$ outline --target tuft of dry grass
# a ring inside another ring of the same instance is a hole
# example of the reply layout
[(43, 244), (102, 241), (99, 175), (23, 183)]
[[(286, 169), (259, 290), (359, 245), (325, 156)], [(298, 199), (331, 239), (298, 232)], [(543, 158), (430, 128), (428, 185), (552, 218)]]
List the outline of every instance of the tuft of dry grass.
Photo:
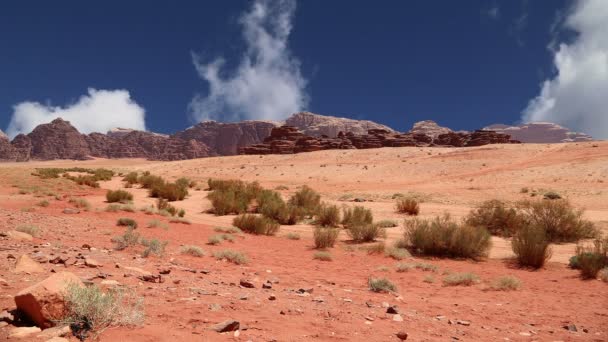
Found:
[(444, 286), (471, 286), (479, 282), (479, 277), (473, 273), (467, 273), (455, 273), (447, 275), (443, 281)]
[(315, 248), (320, 249), (328, 248), (334, 246), (339, 234), (339, 229), (335, 228), (330, 228), (316, 227), (313, 236), (314, 240)]
[(28, 234), (34, 237), (36, 237), (39, 235), (40, 231), (39, 227), (38, 227), (34, 225), (20, 225), (15, 228), (16, 231)]
[(371, 291), (376, 292), (393, 292), (397, 291), (397, 287), (389, 280), (385, 278), (376, 278), (370, 277), (368, 280), (368, 286)]
[(521, 281), (517, 278), (513, 276), (502, 276), (493, 281), (490, 285), (488, 289), (498, 291), (511, 291), (518, 290), (521, 286)]
[(403, 213), (411, 216), (415, 216), (419, 214), (420, 210), (420, 206), (417, 200), (416, 200), (412, 198), (398, 198), (396, 202), (396, 211), (399, 213)]
[(331, 253), (330, 253), (326, 251), (318, 251), (314, 253), (313, 258), (314, 259), (324, 261), (330, 261), (333, 259)]
[(197, 257), (201, 257), (205, 255), (204, 251), (201, 247), (194, 245), (185, 245), (180, 249), (180, 253), (183, 254), (192, 256)]
[(213, 253), (213, 255), (216, 259), (221, 260), (226, 260), (232, 263), (239, 265), (248, 263), (248, 259), (246, 255), (240, 252), (228, 249), (220, 251), (218, 251)]

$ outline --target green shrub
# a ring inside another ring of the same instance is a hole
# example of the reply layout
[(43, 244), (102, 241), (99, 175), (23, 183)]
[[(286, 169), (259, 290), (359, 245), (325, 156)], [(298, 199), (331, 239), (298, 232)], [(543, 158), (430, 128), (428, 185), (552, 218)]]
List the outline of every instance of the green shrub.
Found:
[(360, 226), (371, 225), (373, 222), (373, 215), (370, 209), (367, 209), (361, 206), (356, 206), (351, 208), (343, 207), (343, 216), (342, 223), (346, 229), (352, 226)]
[(385, 278), (371, 278), (371, 276), (368, 280), (368, 285), (370, 290), (374, 292), (393, 292), (397, 291), (397, 288), (392, 282)]
[(478, 276), (472, 273), (454, 273), (446, 276), (443, 282), (445, 286), (470, 286), (475, 284), (480, 281)]
[(291, 225), (295, 224), (303, 218), (304, 212), (301, 208), (286, 204), (279, 193), (271, 190), (261, 190), (258, 194), (256, 200), (258, 204), (257, 212), (268, 218), (272, 219), (282, 224)]
[(382, 228), (375, 224), (360, 225), (362, 226), (354, 225), (349, 226), (346, 230), (351, 239), (356, 242), (368, 242), (375, 241), (377, 238), (386, 237), (386, 233), (385, 228)]
[(117, 226), (126, 226), (131, 227), (134, 229), (138, 227), (138, 226), (137, 222), (133, 219), (129, 218), (119, 218), (117, 222)]
[(507, 237), (511, 237), (522, 224), (523, 217), (514, 209), (507, 207), (504, 202), (497, 200), (490, 200), (481, 204), (479, 208), (471, 211), (465, 219), (465, 222), (469, 225), (475, 227), (483, 227), (489, 231), (492, 235)]
[(118, 202), (125, 203), (133, 200), (133, 195), (130, 193), (126, 191), (122, 190), (108, 190), (106, 194), (106, 198), (108, 203), (113, 203)]
[(113, 249), (119, 250), (123, 250), (127, 248), (138, 244), (140, 240), (140, 235), (134, 231), (134, 228), (129, 226), (123, 235), (117, 236), (112, 238), (112, 242), (115, 244)]
[(582, 218), (583, 211), (574, 209), (567, 200), (541, 200), (539, 201), (525, 201), (520, 203), (520, 207), (525, 221), (529, 222), (530, 224), (541, 228), (546, 232), (547, 238), (550, 242), (575, 242), (584, 238), (592, 238), (597, 235), (597, 231), (594, 226), (593, 223)]
[(138, 181), (144, 189), (151, 189), (156, 185), (161, 185), (165, 183), (164, 179), (161, 177), (149, 174), (147, 171), (146, 173), (139, 177)]
[(226, 250), (218, 251), (213, 253), (213, 255), (216, 259), (221, 260), (226, 260), (237, 265), (244, 264), (248, 263), (248, 259), (247, 256), (240, 252), (235, 251), (227, 249)]
[(204, 256), (204, 250), (198, 246), (192, 245), (185, 245), (180, 249), (180, 253), (196, 257), (200, 257)]
[(512, 240), (512, 249), (520, 266), (536, 268), (541, 268), (544, 264), (551, 256), (551, 251), (545, 230), (541, 227), (528, 224), (519, 229)]
[(185, 216), (186, 212), (184, 209), (179, 209), (179, 211), (177, 213), (178, 217), (183, 218)]
[(518, 290), (521, 286), (521, 282), (518, 278), (511, 276), (504, 276), (497, 279), (492, 282), (489, 288), (490, 290), (501, 291), (509, 291)]
[(249, 233), (260, 235), (275, 235), (278, 231), (280, 227), (278, 223), (271, 219), (250, 214), (245, 214), (235, 217), (233, 220), (233, 225), (239, 228), (243, 231)]
[(581, 272), (581, 276), (586, 279), (592, 279), (596, 278), (600, 270), (608, 266), (608, 238), (604, 239), (599, 238), (594, 241), (594, 245), (592, 247), (581, 245), (577, 246), (576, 251), (577, 265)]
[(165, 252), (165, 248), (168, 243), (167, 241), (161, 241), (157, 239), (148, 240), (144, 239), (141, 239), (141, 244), (147, 248), (143, 251), (142, 256), (146, 258), (150, 256), (152, 254), (159, 256), (163, 256)]
[(411, 249), (417, 253), (425, 255), (441, 256), (463, 258), (471, 258), (475, 259), (486, 256), (491, 246), (490, 234), (482, 227), (473, 227), (466, 225), (460, 225), (452, 220), (448, 214), (437, 217), (432, 220), (422, 220), (416, 219), (405, 222), (406, 231), (404, 237)]
[(326, 251), (318, 251), (314, 253), (313, 258), (314, 259), (324, 261), (331, 261), (332, 259), (332, 254)]
[(314, 240), (315, 248), (320, 249), (328, 248), (333, 247), (337, 239), (339, 234), (339, 230), (335, 228), (330, 228), (316, 227), (313, 236)]
[(129, 172), (123, 179), (127, 184), (131, 184), (131, 185), (139, 183), (138, 182), (138, 173), (136, 172)]
[(315, 224), (324, 227), (337, 227), (340, 222), (340, 211), (336, 205), (330, 205), (324, 203), (318, 207), (317, 213), (315, 215)]
[(20, 225), (15, 228), (16, 231), (28, 234), (34, 237), (38, 236), (38, 235), (40, 231), (39, 227), (38, 227), (34, 225)]
[(135, 326), (140, 325), (144, 322), (143, 302), (143, 298), (136, 295), (135, 291), (124, 287), (114, 287), (104, 291), (96, 285), (87, 286), (83, 286), (73, 283), (68, 285), (67, 289), (64, 295), (65, 307), (65, 317), (60, 320), (61, 325), (72, 325), (89, 327), (93, 333), (93, 339), (100, 333), (109, 327), (120, 326)]
[(150, 197), (156, 197), (166, 199), (169, 201), (180, 201), (184, 199), (188, 194), (188, 188), (179, 185), (174, 183), (166, 183), (154, 183), (150, 189)]
[(246, 193), (231, 188), (224, 190), (216, 190), (208, 194), (208, 198), (211, 202), (215, 215), (221, 216), (231, 214), (241, 214), (246, 212), (249, 204), (250, 200)]
[(400, 213), (404, 213), (408, 215), (414, 216), (419, 214), (420, 208), (418, 201), (412, 198), (398, 198), (396, 202), (396, 211)]
[(302, 208), (305, 215), (314, 215), (318, 208), (320, 204), (320, 195), (309, 187), (305, 185), (299, 190), (293, 194), (288, 203), (296, 207)]

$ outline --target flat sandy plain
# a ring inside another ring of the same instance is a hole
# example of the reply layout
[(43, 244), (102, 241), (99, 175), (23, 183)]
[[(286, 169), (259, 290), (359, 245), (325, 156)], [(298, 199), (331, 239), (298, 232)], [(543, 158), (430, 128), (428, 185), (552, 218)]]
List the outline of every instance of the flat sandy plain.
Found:
[[(56, 161), (0, 164), (0, 231), (5, 232), (23, 224), (35, 224), (42, 232), (32, 241), (0, 240), (0, 276), (10, 284), (0, 288), (0, 309), (14, 307), (12, 296), (21, 289), (47, 277), (51, 269), (63, 270), (63, 266), (42, 263), (45, 272), (26, 275), (13, 273), (14, 260), (7, 256), (39, 253), (51, 257), (62, 253), (75, 257), (79, 252), (103, 263), (100, 269), (72, 266), (66, 269), (86, 279), (102, 272), (123, 285), (133, 287), (145, 298), (146, 320), (142, 328), (111, 328), (99, 336), (102, 341), (220, 341), (224, 340), (261, 341), (397, 341), (396, 332), (406, 331), (412, 341), (494, 341), (498, 340), (529, 341), (608, 340), (608, 284), (597, 280), (585, 281), (566, 265), (576, 246), (572, 244), (553, 245), (553, 258), (542, 270), (532, 271), (514, 267), (509, 240), (494, 238), (489, 258), (482, 261), (418, 258), (401, 262), (425, 262), (439, 267), (435, 273), (416, 270), (399, 273), (395, 270), (396, 261), (382, 255), (370, 255), (342, 233), (339, 244), (331, 250), (333, 262), (313, 261), (312, 225), (282, 226), (276, 237), (243, 235), (217, 246), (207, 245), (207, 239), (216, 233), (212, 228), (230, 226), (234, 216), (215, 216), (206, 212), (211, 207), (204, 190), (191, 190), (188, 199), (173, 204), (186, 210), (190, 225), (168, 222), (167, 218), (136, 212), (105, 213), (105, 190), (123, 188), (120, 176), (101, 184), (101, 189), (81, 188), (66, 180), (42, 180), (30, 174), (36, 167), (105, 167), (121, 172), (146, 170), (172, 180), (184, 176), (204, 184), (208, 178), (255, 180), (267, 188), (288, 187), (280, 191), (286, 198), (304, 184), (320, 192), (324, 201), (343, 205), (362, 205), (373, 210), (375, 220), (396, 220), (401, 226), (388, 229), (387, 244), (403, 236), (404, 215), (395, 212), (393, 195), (401, 193), (421, 200), (421, 219), (447, 213), (459, 219), (485, 200), (496, 199), (514, 202), (553, 190), (566, 198), (607, 234), (608, 230), (608, 142), (560, 144), (491, 145), (473, 148), (394, 148), (323, 151), (293, 155), (241, 156), (209, 158), (174, 162), (131, 160)], [(130, 217), (138, 220), (142, 236), (168, 241), (165, 257), (139, 258), (142, 247), (113, 252), (110, 237), (121, 234), (124, 229), (115, 225), (118, 217)], [(445, 287), (441, 281), (448, 272), (474, 272), (482, 281), (471, 287)], [(162, 284), (143, 282), (128, 274), (124, 266), (136, 267), (155, 273), (162, 269), (172, 269)], [(488, 283), (505, 274), (519, 278), (524, 285), (515, 292), (488, 291)], [(211, 252), (228, 248), (247, 254), (250, 263), (240, 266), (213, 259)], [(367, 280), (371, 276), (388, 278), (398, 286), (397, 294), (379, 294), (368, 291)], [(62, 214), (69, 197), (84, 197), (93, 207), (76, 215)], [(219, 334), (208, 329), (211, 325), (233, 318), (241, 322), (240, 333)], [(144, 189), (131, 188), (136, 208), (156, 203)], [(179, 254), (181, 245), (200, 245), (207, 254), (200, 259)], [(383, 303), (398, 306), (402, 322), (387, 314)], [(169, 229), (145, 228), (152, 218), (168, 223)], [(240, 279), (249, 279), (257, 286), (253, 289), (238, 287)], [(284, 238), (288, 232), (299, 233), (300, 241)], [(314, 288), (310, 296), (296, 293), (300, 288)], [(46, 208), (34, 205), (46, 197), (51, 204)], [(11, 326), (0, 328), (0, 339), (9, 334)], [(261, 289), (266, 280), (274, 281), (272, 289)], [(574, 323), (577, 333), (562, 328)], [(80, 249), (85, 242), (95, 249)], [(352, 203), (355, 197), (366, 202)]]

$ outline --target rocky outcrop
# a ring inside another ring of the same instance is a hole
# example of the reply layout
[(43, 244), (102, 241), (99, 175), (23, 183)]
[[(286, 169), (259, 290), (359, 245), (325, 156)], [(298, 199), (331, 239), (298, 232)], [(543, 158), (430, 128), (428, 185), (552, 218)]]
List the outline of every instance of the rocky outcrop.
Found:
[(38, 125), (28, 136), (30, 139), (32, 147), (31, 155), (38, 159), (44, 160), (63, 159), (70, 159), (83, 160), (87, 159), (91, 152), (83, 135), (78, 132), (69, 122), (58, 117), (50, 123)]
[(298, 128), (304, 134), (309, 136), (318, 137), (326, 136), (332, 138), (337, 137), (339, 132), (350, 132), (357, 135), (367, 134), (368, 130), (375, 129), (385, 130), (394, 133), (394, 130), (387, 126), (376, 123), (372, 121), (364, 120), (358, 120), (321, 115), (308, 112), (297, 113), (286, 119), (285, 124), (291, 126)]
[(456, 133), (452, 132), (438, 135), (437, 138), (421, 133), (395, 133), (382, 129), (374, 129), (368, 130), (367, 134), (359, 135), (349, 132), (345, 134), (340, 131), (336, 138), (322, 137), (312, 137), (301, 132), (295, 127), (286, 125), (273, 129), (269, 137), (265, 138), (263, 143), (240, 148), (238, 153), (245, 154), (289, 154), (334, 149), (365, 149), (387, 147), (420, 146), (454, 146), (458, 147), (479, 146), (488, 144), (517, 143), (517, 141), (511, 140), (509, 136), (491, 131), (480, 130), (470, 133)]
[(511, 126), (500, 124), (491, 125), (483, 129), (492, 130), (500, 133), (509, 134), (512, 138), (520, 141), (524, 143), (556, 143), (567, 142), (590, 141), (594, 139), (585, 133), (573, 132), (566, 128), (555, 123), (543, 122), (532, 122), (530, 123), (522, 124), (515, 126)]
[(9, 139), (7, 135), (1, 130), (0, 131), (0, 142), (4, 141), (2, 140), (9, 141)]
[(198, 124), (183, 131), (176, 133), (172, 137), (184, 140), (195, 140), (209, 147), (210, 155), (237, 155), (240, 148), (247, 146), (261, 143), (271, 134), (271, 130), (277, 126), (276, 123), (268, 121), (246, 121), (231, 123), (224, 123), (213, 121), (206, 121)]
[(450, 128), (440, 126), (435, 122), (431, 120), (427, 120), (421, 121), (415, 123), (409, 133), (416, 134), (423, 134), (435, 138), (442, 134), (452, 133), (453, 132)]

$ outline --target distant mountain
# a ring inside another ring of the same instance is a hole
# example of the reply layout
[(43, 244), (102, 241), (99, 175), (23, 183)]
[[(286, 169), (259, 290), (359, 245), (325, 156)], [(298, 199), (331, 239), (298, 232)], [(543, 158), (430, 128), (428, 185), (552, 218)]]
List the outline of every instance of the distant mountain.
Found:
[(453, 131), (449, 128), (440, 126), (435, 122), (431, 120), (426, 120), (424, 121), (420, 121), (415, 123), (409, 133), (416, 134), (423, 134), (428, 135), (435, 138), (442, 134), (452, 133)]
[(9, 140), (9, 138), (1, 129), (0, 132), (0, 140)]
[(352, 119), (321, 115), (308, 112), (295, 113), (284, 121), (286, 125), (298, 128), (303, 134), (315, 137), (320, 137), (324, 135), (332, 138), (337, 136), (340, 131), (344, 133), (351, 132), (358, 135), (367, 134), (368, 130), (377, 129), (385, 130), (394, 134), (395, 131), (390, 127), (367, 120), (356, 120)]
[(585, 133), (573, 132), (566, 128), (557, 124), (548, 122), (530, 122), (532, 123), (521, 124), (516, 126), (512, 126), (501, 124), (496, 124), (485, 127), (484, 130), (492, 130), (497, 132), (511, 135), (513, 139), (518, 140), (524, 143), (556, 143), (567, 142), (590, 141), (594, 139)]

